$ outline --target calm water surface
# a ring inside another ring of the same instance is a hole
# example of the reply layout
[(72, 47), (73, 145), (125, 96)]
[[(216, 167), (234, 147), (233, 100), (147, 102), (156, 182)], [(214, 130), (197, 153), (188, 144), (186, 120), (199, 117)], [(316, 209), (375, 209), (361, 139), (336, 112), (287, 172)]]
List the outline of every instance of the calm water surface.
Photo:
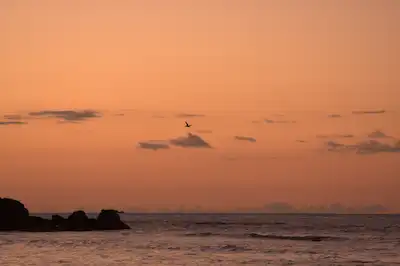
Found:
[(67, 232), (45, 233), (0, 233), (0, 266), (17, 265), (171, 265), (341, 265), (400, 265), (400, 216), (390, 215), (265, 215), (256, 214), (252, 215), (184, 214), (124, 214), (122, 218), (132, 226), (132, 230), (120, 232)]

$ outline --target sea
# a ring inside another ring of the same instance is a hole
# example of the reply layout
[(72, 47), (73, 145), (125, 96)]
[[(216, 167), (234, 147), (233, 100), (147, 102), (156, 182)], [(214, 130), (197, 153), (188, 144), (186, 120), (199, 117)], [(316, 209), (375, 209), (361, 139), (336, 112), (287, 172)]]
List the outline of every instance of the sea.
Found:
[(19, 265), (96, 265), (213, 265), (319, 265), (323, 266), (344, 265), (400, 265), (400, 215), (354, 215), (268, 214), (121, 214), (122, 219), (131, 226), (133, 230), (97, 232), (60, 232), (44, 233), (0, 232), (0, 266)]

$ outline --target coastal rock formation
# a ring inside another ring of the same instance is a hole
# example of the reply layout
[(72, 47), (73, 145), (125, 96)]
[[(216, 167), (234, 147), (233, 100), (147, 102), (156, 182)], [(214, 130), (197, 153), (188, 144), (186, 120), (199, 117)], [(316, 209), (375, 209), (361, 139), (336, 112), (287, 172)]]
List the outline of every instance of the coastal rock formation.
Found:
[(96, 225), (98, 230), (110, 230), (113, 228), (118, 228), (129, 229), (129, 226), (123, 223), (120, 219), (119, 212), (115, 210), (105, 210), (103, 209), (98, 216)]
[(32, 216), (22, 203), (16, 200), (8, 198), (0, 198), (0, 231), (20, 231), (39, 232), (62, 231), (82, 231), (105, 230), (118, 230), (131, 229), (128, 225), (121, 221), (118, 210), (102, 210), (96, 219), (88, 217), (84, 211), (80, 210), (74, 212), (66, 218), (59, 215), (53, 215), (51, 219), (46, 219), (42, 217)]
[(25, 225), (29, 218), (29, 212), (22, 203), (16, 200), (7, 198), (0, 198), (0, 230), (5, 230), (22, 229)]

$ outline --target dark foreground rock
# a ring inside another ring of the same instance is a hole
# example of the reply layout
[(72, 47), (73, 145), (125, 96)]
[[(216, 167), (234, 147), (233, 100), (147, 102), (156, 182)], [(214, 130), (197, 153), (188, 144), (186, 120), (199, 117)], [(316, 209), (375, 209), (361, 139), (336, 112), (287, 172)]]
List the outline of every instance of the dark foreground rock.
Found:
[(39, 232), (62, 231), (83, 231), (106, 230), (121, 230), (130, 229), (129, 226), (120, 220), (119, 212), (115, 210), (101, 210), (101, 211), (96, 219), (88, 217), (85, 212), (80, 210), (74, 212), (66, 218), (59, 215), (53, 215), (51, 219), (47, 219), (40, 217), (30, 215), (29, 212), (22, 203), (16, 200), (7, 198), (0, 198), (0, 231), (20, 231)]

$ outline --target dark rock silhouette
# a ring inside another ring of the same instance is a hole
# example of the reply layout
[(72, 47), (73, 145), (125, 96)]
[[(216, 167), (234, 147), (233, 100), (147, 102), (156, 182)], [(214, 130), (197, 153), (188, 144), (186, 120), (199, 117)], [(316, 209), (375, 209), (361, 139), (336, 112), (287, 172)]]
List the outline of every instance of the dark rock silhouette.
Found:
[(89, 219), (89, 218), (84, 211), (81, 210), (73, 212), (71, 215), (68, 216), (66, 225), (66, 229), (72, 231), (87, 231), (92, 230), (96, 228), (95, 223), (97, 222), (93, 219)]
[(66, 218), (59, 215), (52, 215), (52, 219), (46, 219), (41, 217), (29, 215), (29, 212), (22, 203), (16, 200), (8, 198), (0, 198), (0, 231), (20, 231), (39, 232), (62, 231), (82, 231), (105, 230), (118, 230), (131, 229), (128, 225), (121, 221), (118, 210), (102, 210), (98, 216), (97, 219), (89, 218), (84, 211), (80, 210), (74, 212)]
[(29, 221), (29, 212), (22, 203), (16, 200), (8, 198), (0, 198), (0, 230), (19, 230), (24, 228)]
[(101, 211), (97, 218), (97, 228), (100, 230), (109, 230), (113, 228), (118, 228), (129, 229), (129, 227), (120, 220), (119, 212), (115, 210), (101, 210)]
[(51, 217), (52, 222), (56, 228), (64, 228), (64, 226), (66, 223), (66, 219), (63, 217), (59, 215), (52, 215), (52, 219)]

